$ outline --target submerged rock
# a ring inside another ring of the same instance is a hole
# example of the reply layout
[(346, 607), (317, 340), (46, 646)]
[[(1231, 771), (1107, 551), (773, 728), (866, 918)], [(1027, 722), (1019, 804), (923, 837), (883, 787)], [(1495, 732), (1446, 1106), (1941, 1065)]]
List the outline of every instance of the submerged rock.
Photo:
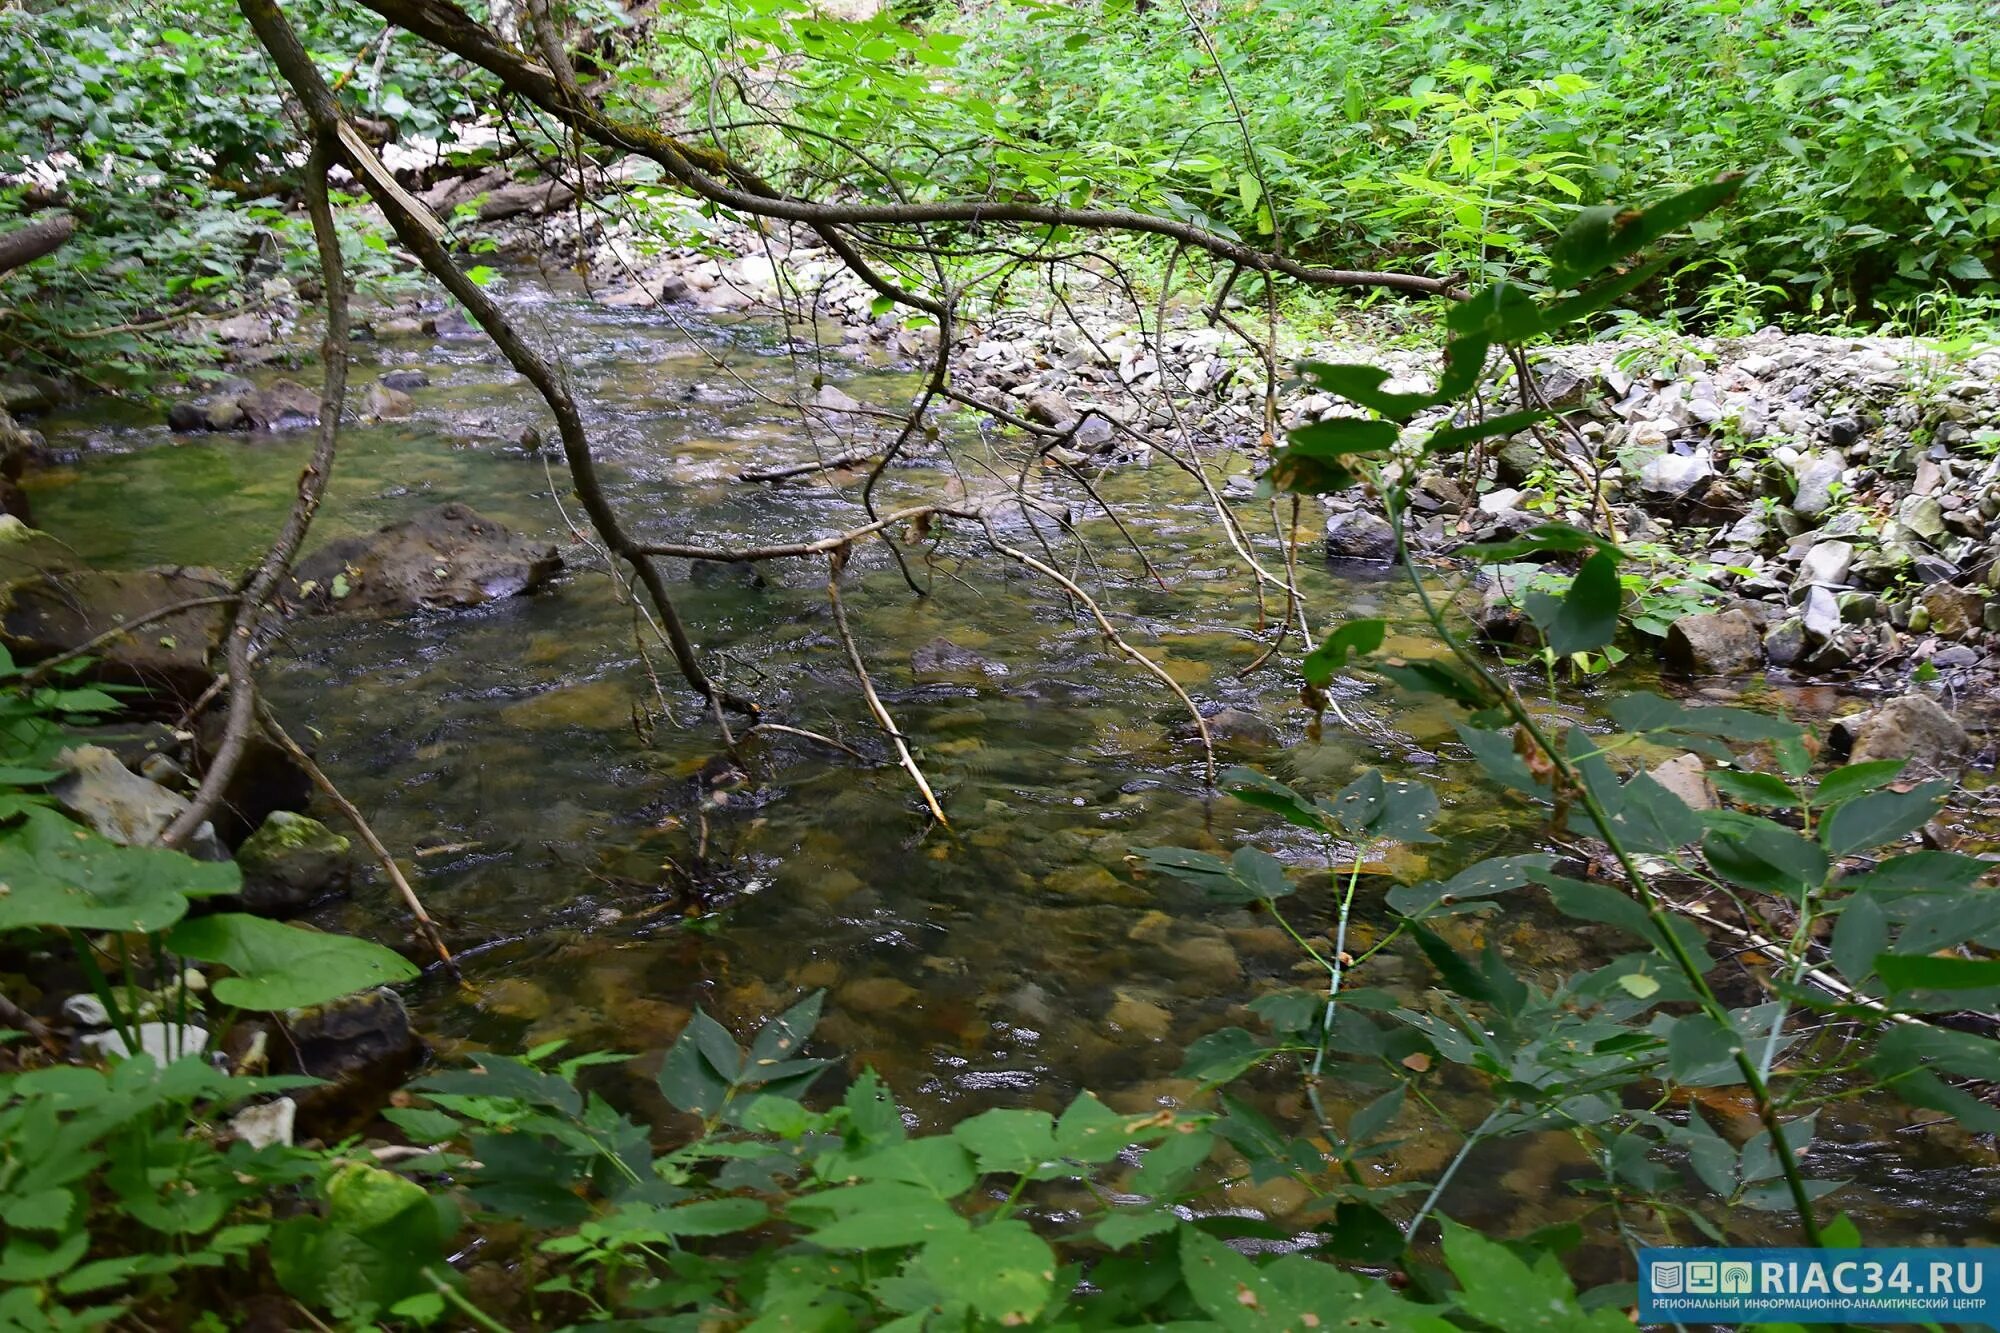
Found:
[[(94, 745), (84, 745), (62, 752), (57, 761), (69, 770), (50, 787), (51, 795), (64, 810), (109, 841), (130, 847), (154, 843), (160, 833), (190, 805), (186, 799), (127, 769), (110, 750)], [(189, 854), (204, 860), (228, 859), (210, 822), (204, 821), (184, 845)]]
[(263, 916), (282, 917), (296, 913), (323, 895), (345, 891), (349, 887), (353, 871), (349, 841), (308, 816), (280, 810), (272, 812), (238, 849), (237, 860), (244, 879), (240, 896), (244, 910)]
[(320, 392), (290, 379), (279, 379), (264, 387), (242, 387), (221, 392), (203, 408), (182, 402), (169, 407), (167, 418), (170, 428), (184, 432), (203, 430), (216, 431), (279, 430), (314, 425), (319, 418)]
[(1010, 673), (1005, 664), (939, 636), (914, 650), (911, 655), (911, 668), (914, 675), (921, 676), (980, 674), (990, 676), (1004, 676)]
[(540, 589), (563, 565), (554, 545), (520, 537), (461, 503), (440, 504), (404, 522), (387, 525), (375, 533), (336, 539), (299, 563), (289, 581), (288, 601), (312, 611), (348, 610), (397, 615), (418, 610), (471, 606)]
[(1845, 749), (1849, 763), (1904, 759), (1916, 770), (1955, 771), (1970, 751), (1970, 740), (1966, 732), (1946, 710), (1928, 696), (1912, 694), (1892, 699), (1863, 715), (1835, 722), (1832, 737), (1835, 750)]
[(299, 1092), (299, 1130), (303, 1136), (328, 1138), (344, 1136), (376, 1113), (413, 1067), (422, 1050), (400, 995), (389, 987), (379, 987), (309, 1009), (289, 1011), (283, 1018), (288, 1039), (273, 1043), (273, 1050), (286, 1053), (284, 1071), (326, 1080), (324, 1085)]
[[(0, 587), (0, 640), (24, 665), (75, 649), (103, 634), (175, 604), (228, 594), (230, 588), (213, 570), (160, 568), (135, 571), (53, 570)], [(225, 607), (210, 604), (177, 612), (92, 649), (86, 676), (95, 681), (136, 686), (167, 694), (183, 704), (194, 701), (214, 679), (209, 663), (223, 631)]]

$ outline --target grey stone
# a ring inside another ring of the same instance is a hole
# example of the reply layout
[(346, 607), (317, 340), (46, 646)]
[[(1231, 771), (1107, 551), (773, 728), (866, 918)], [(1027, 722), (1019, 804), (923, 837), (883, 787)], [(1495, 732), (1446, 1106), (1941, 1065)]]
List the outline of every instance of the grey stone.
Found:
[(1945, 534), (1944, 515), (1938, 499), (1926, 494), (1913, 494), (1905, 497), (1897, 508), (1897, 519), (1906, 528), (1925, 540), (1935, 542)]
[(1679, 799), (1691, 810), (1700, 811), (1714, 809), (1717, 804), (1716, 793), (1701, 756), (1692, 752), (1685, 752), (1668, 759), (1648, 770), (1648, 775), (1664, 789)]
[(1816, 584), (1808, 587), (1802, 611), (1802, 623), (1806, 632), (1814, 638), (1823, 641), (1833, 637), (1843, 620), (1838, 598), (1831, 588)]
[(1645, 496), (1656, 501), (1671, 501), (1687, 497), (1716, 474), (1706, 451), (1700, 451), (1689, 455), (1661, 454), (1647, 461), (1640, 472), (1640, 489)]
[(1077, 418), (1078, 412), (1065, 395), (1056, 389), (1047, 388), (1036, 391), (1029, 396), (1025, 404), (1026, 414), (1029, 418), (1043, 425), (1054, 427), (1066, 426)]
[(1963, 728), (1935, 701), (1927, 696), (1912, 694), (1889, 700), (1861, 717), (1844, 719), (1835, 724), (1832, 737), (1836, 749), (1844, 747), (1850, 763), (1900, 759), (1909, 761), (1914, 769), (1929, 771), (1955, 771), (1970, 751), (1970, 740)]
[(1826, 437), (1829, 444), (1836, 448), (1845, 449), (1854, 445), (1859, 441), (1862, 427), (1858, 419), (1849, 414), (1832, 418), (1826, 424)]
[(1807, 519), (1817, 518), (1832, 506), (1831, 487), (1840, 480), (1845, 467), (1841, 459), (1831, 454), (1821, 453), (1812, 456), (1799, 471), (1796, 491), (1792, 505), (1793, 512)]
[(1216, 742), (1244, 747), (1265, 747), (1277, 744), (1279, 738), (1276, 729), (1258, 714), (1242, 708), (1227, 707), (1204, 719), (1210, 735)]
[(1679, 618), (1670, 626), (1663, 650), (1668, 666), (1678, 673), (1691, 676), (1743, 674), (1760, 668), (1764, 661), (1762, 631), (1754, 618), (1740, 608), (1721, 612), (1693, 612)]
[(1329, 559), (1385, 562), (1395, 557), (1394, 529), (1386, 520), (1372, 513), (1357, 510), (1331, 516), (1328, 522), (1325, 539), (1326, 552)]
[[(68, 771), (50, 787), (51, 795), (64, 810), (108, 840), (128, 847), (154, 843), (161, 832), (190, 805), (187, 800), (128, 770), (108, 748), (86, 744), (61, 752), (57, 761)], [(204, 821), (187, 841), (186, 850), (200, 860), (227, 860), (210, 822)]]
[(991, 677), (1007, 676), (1010, 672), (1005, 664), (955, 643), (945, 637), (938, 637), (914, 650), (911, 655), (912, 673), (919, 676), (949, 676), (975, 673)]
[(1764, 636), (1764, 651), (1766, 659), (1772, 666), (1789, 667), (1796, 664), (1805, 654), (1807, 647), (1806, 628), (1800, 617), (1789, 617), (1772, 627)]
[(1836, 586), (1846, 583), (1857, 550), (1852, 543), (1838, 540), (1816, 542), (1805, 554), (1801, 560), (1794, 586), (1801, 587), (1815, 585)]
[(408, 368), (388, 371), (381, 375), (378, 382), (385, 387), (401, 391), (406, 391), (426, 387), (431, 383), (428, 373), (420, 368)]
[(409, 394), (379, 381), (367, 389), (362, 398), (361, 410), (364, 417), (380, 420), (400, 419), (410, 416), (414, 410), (414, 401)]

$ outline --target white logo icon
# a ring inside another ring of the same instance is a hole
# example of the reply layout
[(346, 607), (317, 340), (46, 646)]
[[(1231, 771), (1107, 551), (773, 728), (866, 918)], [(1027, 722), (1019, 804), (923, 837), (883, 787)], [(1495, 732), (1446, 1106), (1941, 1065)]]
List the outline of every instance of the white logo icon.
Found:
[(1715, 1294), (1718, 1290), (1718, 1265), (1713, 1261), (1688, 1261), (1685, 1267), (1686, 1291), (1693, 1294)]
[(1721, 1292), (1733, 1294), (1753, 1294), (1752, 1266), (1749, 1262), (1735, 1261), (1726, 1261), (1721, 1264), (1720, 1273)]
[(1650, 1266), (1650, 1277), (1653, 1290), (1657, 1293), (1681, 1293), (1684, 1289), (1684, 1274), (1682, 1261), (1653, 1261)]

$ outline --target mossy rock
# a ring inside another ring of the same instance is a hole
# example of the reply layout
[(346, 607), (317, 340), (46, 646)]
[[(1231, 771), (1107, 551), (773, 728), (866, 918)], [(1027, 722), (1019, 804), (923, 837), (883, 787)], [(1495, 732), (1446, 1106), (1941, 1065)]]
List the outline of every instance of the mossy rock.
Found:
[(321, 896), (347, 890), (353, 877), (350, 841), (311, 817), (280, 810), (272, 812), (239, 848), (236, 856), (243, 876), (242, 902), (245, 910), (265, 916), (293, 915)]

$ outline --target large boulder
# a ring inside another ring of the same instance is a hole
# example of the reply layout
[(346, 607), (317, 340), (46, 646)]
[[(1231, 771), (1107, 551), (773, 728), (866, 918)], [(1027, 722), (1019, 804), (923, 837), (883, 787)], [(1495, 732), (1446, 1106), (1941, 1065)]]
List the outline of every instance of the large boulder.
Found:
[[(230, 593), (230, 588), (215, 571), (183, 568), (160, 568), (136, 571), (50, 570), (18, 579), (0, 589), (0, 640), (21, 663), (31, 663), (75, 649), (99, 636), (172, 605)], [(214, 604), (177, 611), (91, 649), (86, 677), (99, 682), (132, 685), (166, 694), (182, 705), (196, 700), (214, 679), (209, 663), (223, 632), (226, 606)]]
[(1739, 608), (1720, 612), (1697, 612), (1682, 616), (1671, 624), (1663, 650), (1668, 666), (1680, 674), (1692, 676), (1743, 674), (1757, 670), (1764, 664), (1763, 631), (1753, 616)]
[(1831, 736), (1833, 749), (1854, 763), (1899, 759), (1908, 761), (1912, 770), (1923, 772), (1955, 772), (1970, 752), (1971, 742), (1966, 732), (1948, 712), (1928, 696), (1913, 694), (1889, 700), (1867, 713), (1835, 722)]
[(435, 506), (403, 522), (388, 525), (374, 533), (336, 539), (299, 563), (288, 582), (288, 601), (314, 611), (346, 610), (386, 614), (469, 606), (540, 589), (563, 565), (554, 545), (522, 538), (465, 505), (454, 502)]
[[(113, 752), (100, 746), (84, 745), (63, 751), (57, 760), (67, 771), (51, 785), (50, 794), (63, 809), (112, 843), (140, 847), (155, 842), (162, 831), (190, 805), (186, 799), (127, 769)], [(217, 840), (212, 824), (204, 821), (184, 845), (189, 854), (203, 860), (225, 860), (228, 855)]]
[(288, 1011), (284, 1016), (285, 1037), (271, 1043), (277, 1069), (323, 1080), (323, 1084), (297, 1093), (299, 1133), (331, 1140), (353, 1133), (374, 1116), (408, 1075), (422, 1053), (422, 1046), (411, 1026), (408, 1011), (399, 994), (388, 987), (379, 987), (305, 1010)]
[(320, 392), (291, 379), (278, 379), (263, 387), (250, 387), (219, 393), (204, 409), (192, 410), (186, 405), (177, 404), (169, 409), (168, 422), (175, 430), (249, 431), (273, 431), (316, 425), (320, 408)]
[(346, 891), (354, 875), (350, 841), (312, 818), (287, 811), (273, 811), (239, 848), (236, 857), (242, 873), (241, 901), (244, 910), (264, 916), (283, 917), (297, 913), (321, 896)]

